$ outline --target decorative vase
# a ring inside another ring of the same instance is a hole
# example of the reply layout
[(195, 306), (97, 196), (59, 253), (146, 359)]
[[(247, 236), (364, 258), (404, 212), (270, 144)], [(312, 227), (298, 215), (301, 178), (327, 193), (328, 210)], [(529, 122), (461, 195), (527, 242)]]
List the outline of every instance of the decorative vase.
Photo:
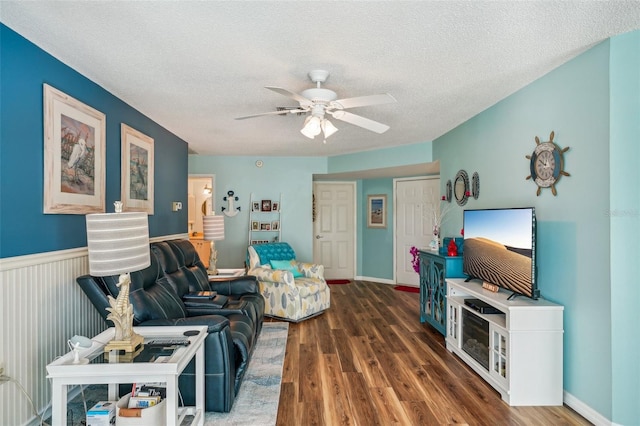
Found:
[(451, 239), (449, 242), (447, 249), (448, 256), (454, 256), (452, 257), (458, 256), (458, 248), (456, 244), (455, 240)]

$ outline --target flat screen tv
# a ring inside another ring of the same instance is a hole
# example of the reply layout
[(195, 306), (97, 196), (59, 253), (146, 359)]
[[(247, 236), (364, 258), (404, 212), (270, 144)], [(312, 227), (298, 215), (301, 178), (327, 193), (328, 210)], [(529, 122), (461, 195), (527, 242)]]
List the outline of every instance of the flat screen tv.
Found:
[(468, 276), (467, 280), (476, 279), (496, 285), (513, 292), (510, 299), (518, 295), (523, 295), (536, 300), (539, 296), (536, 279), (536, 221), (534, 207), (520, 208), (464, 210), (463, 215), (464, 245), (463, 250), (463, 272)]

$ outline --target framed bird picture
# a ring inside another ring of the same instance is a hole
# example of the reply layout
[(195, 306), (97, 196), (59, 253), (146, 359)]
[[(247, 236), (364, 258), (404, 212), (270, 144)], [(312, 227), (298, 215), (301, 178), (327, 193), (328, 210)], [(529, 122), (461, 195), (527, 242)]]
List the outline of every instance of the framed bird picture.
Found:
[(106, 115), (49, 85), (43, 84), (44, 125), (44, 179), (43, 214), (83, 214), (105, 212), (105, 155), (106, 133)]
[(146, 212), (150, 215), (154, 215), (154, 139), (121, 122), (121, 200), (123, 204), (123, 211), (139, 211)]

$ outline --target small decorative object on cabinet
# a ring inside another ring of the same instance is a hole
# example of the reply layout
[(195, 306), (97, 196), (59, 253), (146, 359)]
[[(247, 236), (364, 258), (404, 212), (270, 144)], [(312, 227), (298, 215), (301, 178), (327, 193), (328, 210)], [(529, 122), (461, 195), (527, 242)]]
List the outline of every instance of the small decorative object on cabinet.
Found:
[(550, 135), (550, 140), (546, 142), (541, 143), (539, 138), (535, 136), (536, 147), (531, 155), (525, 157), (530, 160), (530, 175), (525, 179), (532, 179), (538, 187), (536, 195), (540, 195), (542, 188), (551, 188), (553, 196), (557, 196), (555, 185), (562, 175), (567, 176), (571, 175), (564, 171), (564, 162), (563, 155), (570, 147), (561, 148), (553, 142), (554, 136), (553, 130)]
[(252, 193), (251, 196), (251, 211), (249, 215), (249, 237), (248, 239), (249, 245), (272, 242), (277, 242), (281, 241), (281, 202), (282, 196), (281, 193), (278, 200), (259, 198)]
[(420, 269), (420, 320), (422, 323), (427, 322), (445, 336), (447, 326), (446, 321), (446, 278), (459, 278), (464, 277), (462, 270), (462, 257), (458, 256), (454, 257), (441, 255), (430, 251), (425, 251), (419, 250)]
[(535, 300), (525, 297), (508, 300), (511, 292), (501, 289), (495, 293), (482, 288), (480, 280), (447, 279), (447, 321), (446, 348), (457, 355), (488, 383), (500, 393), (503, 400), (512, 406), (557, 406), (563, 404), (563, 306), (539, 298)]

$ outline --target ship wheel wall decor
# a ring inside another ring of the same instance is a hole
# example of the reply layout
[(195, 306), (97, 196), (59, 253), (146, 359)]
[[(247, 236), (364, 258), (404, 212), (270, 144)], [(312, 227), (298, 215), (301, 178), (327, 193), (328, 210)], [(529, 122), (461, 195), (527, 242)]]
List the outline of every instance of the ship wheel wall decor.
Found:
[(571, 176), (564, 169), (564, 153), (569, 150), (569, 147), (561, 148), (553, 141), (554, 137), (554, 133), (552, 130), (548, 142), (541, 142), (537, 136), (535, 137), (536, 147), (531, 155), (526, 155), (526, 158), (530, 160), (530, 175), (526, 177), (527, 180), (532, 179), (538, 187), (536, 195), (540, 195), (542, 188), (551, 188), (552, 194), (557, 195), (556, 185), (561, 176)]

